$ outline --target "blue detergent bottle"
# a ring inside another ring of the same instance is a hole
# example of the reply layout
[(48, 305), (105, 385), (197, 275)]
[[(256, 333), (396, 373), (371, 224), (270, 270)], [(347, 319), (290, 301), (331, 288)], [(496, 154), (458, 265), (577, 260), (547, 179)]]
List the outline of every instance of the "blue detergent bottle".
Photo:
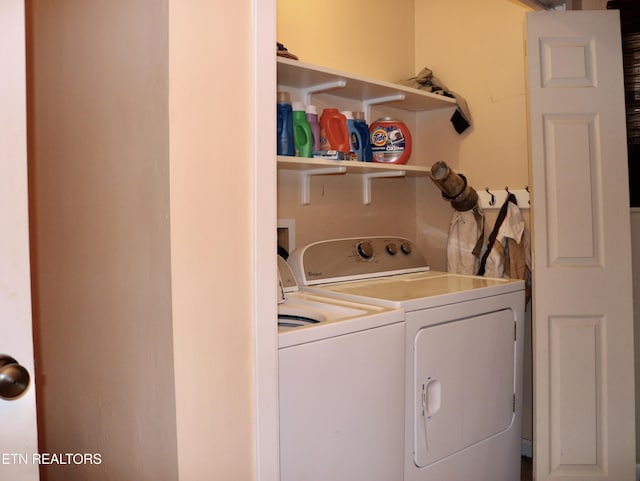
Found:
[(362, 147), (363, 144), (362, 139), (362, 134), (356, 127), (352, 111), (342, 111), (341, 113), (346, 117), (347, 129), (349, 134), (350, 142), (350, 149), (352, 160), (363, 160), (363, 156)]
[(295, 154), (294, 136), (293, 129), (293, 113), (289, 92), (277, 92), (277, 155), (288, 156), (294, 156)]
[(353, 114), (355, 126), (361, 134), (362, 144), (362, 157), (358, 160), (369, 162), (373, 162), (373, 157), (371, 147), (371, 143), (368, 124), (367, 126), (364, 112), (354, 112)]

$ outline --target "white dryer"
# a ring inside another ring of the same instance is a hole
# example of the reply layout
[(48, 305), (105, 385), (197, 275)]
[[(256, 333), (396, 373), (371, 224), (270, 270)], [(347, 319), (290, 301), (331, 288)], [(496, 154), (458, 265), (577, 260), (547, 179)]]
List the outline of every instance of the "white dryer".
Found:
[(521, 416), (524, 307), (524, 282), (431, 271), (416, 245), (407, 239), (394, 237), (370, 237), (323, 241), (295, 250), (290, 260), (299, 282), (309, 291), (337, 298), (401, 308), (405, 311), (405, 450), (403, 466), (405, 481), (512, 481), (520, 479)]

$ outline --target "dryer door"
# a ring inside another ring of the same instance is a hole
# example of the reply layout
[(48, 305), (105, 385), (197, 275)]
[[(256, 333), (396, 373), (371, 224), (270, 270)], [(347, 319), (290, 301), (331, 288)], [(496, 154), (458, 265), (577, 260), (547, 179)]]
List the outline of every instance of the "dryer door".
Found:
[(515, 368), (515, 320), (513, 311), (508, 308), (493, 312), (425, 327), (417, 331), (414, 341), (414, 463), (419, 467), (424, 467), (483, 441), (509, 428), (514, 418)]

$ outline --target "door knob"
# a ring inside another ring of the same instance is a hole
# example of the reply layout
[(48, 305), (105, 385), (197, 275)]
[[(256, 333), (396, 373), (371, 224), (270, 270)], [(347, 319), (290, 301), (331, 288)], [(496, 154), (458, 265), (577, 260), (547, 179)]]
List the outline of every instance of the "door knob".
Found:
[(30, 381), (30, 376), (27, 370), (13, 358), (7, 355), (0, 354), (0, 399), (11, 400), (15, 399), (22, 395), (28, 388)]

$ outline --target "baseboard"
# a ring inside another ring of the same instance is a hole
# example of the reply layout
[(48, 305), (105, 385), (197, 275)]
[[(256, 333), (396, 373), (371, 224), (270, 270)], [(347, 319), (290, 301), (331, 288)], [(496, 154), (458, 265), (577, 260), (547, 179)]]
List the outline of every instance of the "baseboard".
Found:
[(533, 456), (533, 450), (532, 441), (527, 439), (522, 438), (524, 439), (521, 439), (521, 455), (527, 457), (532, 458)]

